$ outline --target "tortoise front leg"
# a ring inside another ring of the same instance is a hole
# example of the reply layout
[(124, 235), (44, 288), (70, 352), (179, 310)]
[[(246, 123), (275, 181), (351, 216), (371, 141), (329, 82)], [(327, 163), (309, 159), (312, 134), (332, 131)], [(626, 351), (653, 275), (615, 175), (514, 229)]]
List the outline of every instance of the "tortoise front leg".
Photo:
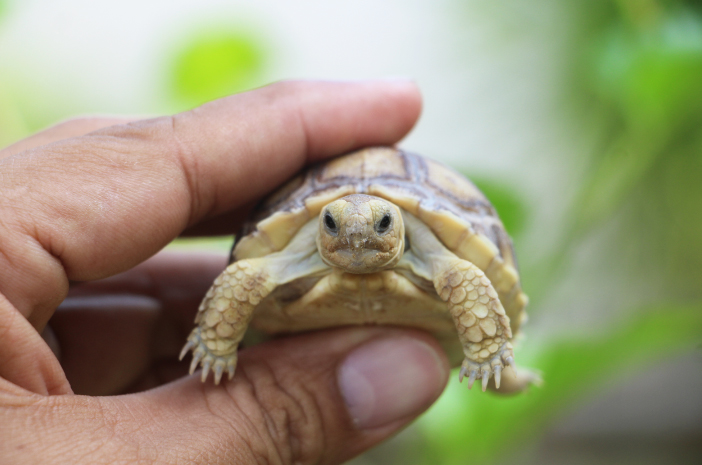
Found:
[(195, 321), (198, 325), (190, 334), (180, 356), (181, 361), (190, 349), (194, 352), (190, 368), (191, 375), (200, 364), (203, 368), (201, 380), (206, 381), (210, 368), (214, 373), (215, 384), (219, 384), (223, 373), (226, 368), (229, 379), (233, 378), (237, 362), (237, 347), (245, 333), (256, 307), (278, 284), (266, 271), (265, 266), (269, 261), (262, 259), (239, 260), (227, 267), (223, 273), (216, 279), (199, 308)]
[(226, 368), (229, 379), (233, 378), (237, 362), (237, 348), (244, 335), (258, 304), (278, 286), (304, 276), (309, 276), (323, 272), (329, 268), (322, 260), (317, 252), (316, 243), (317, 218), (315, 218), (302, 227), (298, 233), (283, 250), (260, 258), (239, 260), (229, 265), (217, 279), (207, 293), (199, 308), (195, 321), (198, 326), (192, 331), (180, 355), (180, 360), (192, 349), (193, 355), (190, 370), (191, 375), (198, 366), (202, 365), (202, 382), (206, 381), (210, 368), (214, 373), (215, 383), (219, 384), (222, 374)]
[(398, 268), (405, 269), (433, 283), (436, 291), (442, 300), (448, 303), (449, 310), (456, 326), (465, 357), (459, 376), (461, 381), (466, 374), (469, 378), (468, 384), (471, 388), (476, 379), (482, 379), (483, 391), (487, 388), (490, 377), (495, 376), (495, 387), (499, 388), (502, 378), (502, 371), (506, 365), (512, 366), (514, 373), (505, 372), (506, 391), (514, 392), (522, 389), (535, 377), (519, 376), (514, 368), (513, 352), (511, 343), (512, 333), (509, 319), (490, 281), (481, 269), (467, 260), (463, 260), (447, 249), (427, 226), (412, 215), (403, 211), (406, 229), (411, 242), (411, 247), (398, 264)]
[(461, 381), (467, 373), (469, 378), (467, 387), (471, 388), (476, 379), (482, 379), (482, 388), (484, 392), (490, 378), (494, 374), (496, 389), (500, 386), (501, 374), (506, 364), (514, 367), (513, 351), (510, 341), (512, 337), (509, 319), (490, 281), (481, 269), (470, 262), (456, 258), (435, 262), (436, 271), (434, 281), (434, 286), (441, 299), (448, 303), (449, 309), (457, 328), (459, 339), (462, 344), (465, 357), (458, 377)]

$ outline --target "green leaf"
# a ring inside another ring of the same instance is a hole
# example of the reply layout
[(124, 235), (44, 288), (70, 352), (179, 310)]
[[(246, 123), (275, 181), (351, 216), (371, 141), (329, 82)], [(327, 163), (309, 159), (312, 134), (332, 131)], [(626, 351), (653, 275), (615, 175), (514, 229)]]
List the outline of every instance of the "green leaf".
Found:
[(247, 89), (257, 84), (266, 61), (264, 47), (258, 38), (245, 32), (224, 30), (213, 31), (209, 29), (196, 35), (177, 55), (173, 64), (172, 91), (176, 98), (195, 105)]
[(520, 364), (537, 368), (543, 372), (544, 386), (513, 397), (502, 397), (468, 390), (454, 380), (440, 400), (419, 422), (419, 427), (425, 431), (430, 448), (428, 456), (441, 458), (432, 462), (441, 464), (490, 463), (513, 453), (530, 439), (537, 437), (564, 411), (574, 405), (586, 395), (616, 379), (651, 366), (678, 352), (698, 346), (702, 338), (702, 305), (685, 307), (668, 306), (655, 309), (641, 309), (640, 316), (600, 338), (592, 340), (567, 338), (555, 341), (541, 348), (539, 354), (517, 353)]
[(642, 181), (656, 161), (661, 152), (659, 146), (654, 146), (650, 140), (647, 144), (636, 138), (633, 139), (627, 134), (609, 148), (590, 176), (588, 176), (574, 207), (570, 210), (575, 218), (572, 224), (574, 232), (580, 234), (588, 230), (610, 216), (621, 204), (634, 187)]
[(691, 10), (675, 8), (660, 14), (652, 24), (637, 29), (623, 23), (616, 23), (603, 37), (592, 67), (596, 71), (593, 84), (600, 97), (615, 109), (619, 116), (618, 135), (614, 136), (585, 182), (577, 203), (571, 210), (576, 215), (574, 232), (581, 233), (612, 214), (622, 203), (638, 184), (642, 182), (658, 160), (669, 154), (673, 146), (697, 131), (702, 118), (702, 17)]
[(527, 223), (528, 213), (527, 208), (514, 188), (493, 179), (487, 178), (476, 177), (472, 175), (470, 178), (479, 189), (483, 192), (493, 205), (497, 211), (508, 233), (514, 236), (519, 235), (524, 229)]
[(650, 28), (634, 29), (618, 23), (605, 36), (592, 68), (596, 70), (595, 87), (602, 97), (615, 103), (622, 113), (629, 129), (640, 132), (639, 136), (647, 136), (651, 133), (667, 136), (675, 132), (676, 126), (683, 125), (689, 116), (702, 110), (702, 89), (699, 84), (702, 77), (702, 17), (691, 11), (680, 9), (663, 14)]
[(665, 281), (665, 289), (672, 295), (684, 295), (702, 299), (702, 243), (701, 239), (702, 235), (702, 176), (702, 132), (698, 132), (696, 139), (681, 142), (677, 150), (671, 150), (654, 168), (651, 175), (637, 191), (635, 196), (636, 202), (629, 206), (630, 217), (625, 217), (627, 229), (621, 231), (622, 240), (639, 237), (638, 249), (644, 251), (641, 255), (662, 274), (661, 278)]

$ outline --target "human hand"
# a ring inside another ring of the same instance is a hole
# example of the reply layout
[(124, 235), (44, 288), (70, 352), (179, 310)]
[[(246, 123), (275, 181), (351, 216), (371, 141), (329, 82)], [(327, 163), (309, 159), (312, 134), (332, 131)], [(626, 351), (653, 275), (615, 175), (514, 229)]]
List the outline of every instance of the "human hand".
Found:
[[(403, 428), (437, 398), (446, 383), (449, 363), (436, 342), (423, 332), (397, 328), (344, 328), (287, 337), (242, 350), (234, 379), (219, 386), (200, 382), (198, 375), (186, 376), (187, 364), (175, 362), (203, 293), (226, 264), (224, 256), (156, 253), (178, 235), (231, 233), (245, 216), (248, 207), (307, 163), (368, 145), (393, 144), (409, 131), (419, 114), (421, 100), (414, 84), (403, 82), (327, 83), (281, 83), (216, 101), (180, 115), (141, 121), (91, 118), (67, 122), (0, 151), (0, 451), (1, 463), (342, 463)], [(55, 346), (61, 362), (49, 348)], [(52, 330), (44, 330), (50, 317)]]

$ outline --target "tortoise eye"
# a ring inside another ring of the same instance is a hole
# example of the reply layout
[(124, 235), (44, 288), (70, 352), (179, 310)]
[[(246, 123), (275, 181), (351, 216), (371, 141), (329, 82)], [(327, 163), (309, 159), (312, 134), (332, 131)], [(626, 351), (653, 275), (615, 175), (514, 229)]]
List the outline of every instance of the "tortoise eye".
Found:
[(378, 224), (376, 229), (378, 233), (383, 233), (387, 231), (391, 223), (391, 218), (389, 214), (385, 214)]
[(337, 228), (337, 226), (331, 214), (327, 212), (324, 216), (324, 221), (325, 225), (330, 231), (335, 232)]

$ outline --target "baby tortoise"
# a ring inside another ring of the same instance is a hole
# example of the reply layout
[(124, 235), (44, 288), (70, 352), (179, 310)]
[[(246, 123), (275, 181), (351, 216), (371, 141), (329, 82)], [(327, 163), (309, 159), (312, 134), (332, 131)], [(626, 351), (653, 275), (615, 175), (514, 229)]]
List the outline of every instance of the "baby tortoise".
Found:
[(468, 387), (481, 378), (483, 391), (489, 386), (502, 392), (518, 392), (536, 379), (532, 373), (514, 368), (512, 340), (525, 317), (526, 295), (522, 292), (512, 243), (494, 209), (484, 195), (463, 176), (437, 162), (395, 148), (381, 147), (364, 149), (307, 169), (259, 205), (249, 221), (238, 234), (229, 267), (217, 278), (198, 309), (194, 328), (181, 354), (181, 359), (192, 349), (191, 373), (201, 364), (203, 383), (212, 369), (217, 385), (226, 370), (231, 380), (237, 364), (237, 348), (249, 326), (269, 334), (289, 333), (344, 325), (377, 324), (410, 326), (431, 331), (443, 346), (454, 366), (461, 365), (459, 379), (468, 376)]

